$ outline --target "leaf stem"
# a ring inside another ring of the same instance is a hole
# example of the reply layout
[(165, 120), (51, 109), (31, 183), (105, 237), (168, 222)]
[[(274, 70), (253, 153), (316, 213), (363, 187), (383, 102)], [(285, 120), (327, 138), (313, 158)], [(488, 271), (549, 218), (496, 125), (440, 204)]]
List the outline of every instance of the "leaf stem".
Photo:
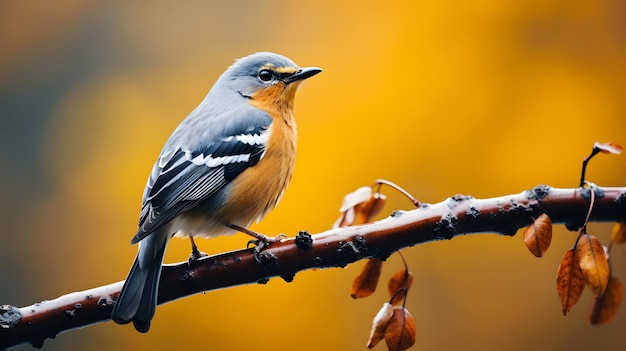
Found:
[(372, 188), (378, 186), (377, 192), (380, 192), (380, 188), (383, 184), (391, 187), (399, 192), (409, 199), (414, 205), (415, 207), (419, 207), (421, 204), (419, 200), (414, 197), (407, 191), (398, 185), (390, 181), (383, 179), (377, 179), (372, 186)]
[(584, 181), (581, 187), (585, 185), (589, 186), (590, 192), (590, 202), (585, 220), (582, 227), (576, 240), (576, 242), (573, 248), (574, 252), (576, 251), (576, 248), (579, 241), (582, 236), (583, 235), (587, 235), (587, 227), (595, 201), (595, 192), (594, 185)]
[(580, 181), (579, 183), (579, 187), (583, 187), (583, 186), (585, 182), (585, 177), (587, 165), (590, 160), (597, 154), (602, 150), (599, 148), (594, 144), (591, 154), (584, 159), (583, 158), (582, 167)]

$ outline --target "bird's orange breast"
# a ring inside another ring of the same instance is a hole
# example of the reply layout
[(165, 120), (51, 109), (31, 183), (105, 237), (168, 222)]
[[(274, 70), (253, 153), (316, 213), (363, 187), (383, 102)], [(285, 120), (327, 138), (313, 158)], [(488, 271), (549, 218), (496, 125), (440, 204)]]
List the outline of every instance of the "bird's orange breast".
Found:
[(272, 117), (273, 121), (268, 131), (269, 135), (265, 153), (262, 159), (254, 166), (247, 169), (231, 182), (232, 191), (226, 204), (215, 215), (228, 223), (232, 223), (246, 227), (253, 221), (261, 218), (276, 206), (292, 176), (295, 160), (297, 137), (296, 125), (293, 110), (293, 101), (297, 84), (291, 84), (286, 87), (280, 83), (258, 91), (253, 96), (249, 103), (255, 107), (265, 111)]

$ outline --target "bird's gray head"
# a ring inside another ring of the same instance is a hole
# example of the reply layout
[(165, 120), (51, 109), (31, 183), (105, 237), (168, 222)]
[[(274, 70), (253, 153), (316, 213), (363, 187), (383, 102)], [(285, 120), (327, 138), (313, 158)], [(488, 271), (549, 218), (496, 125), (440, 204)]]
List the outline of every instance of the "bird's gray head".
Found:
[(301, 81), (314, 75), (322, 71), (317, 67), (299, 68), (293, 61), (286, 57), (278, 54), (267, 52), (259, 52), (239, 59), (225, 71), (219, 79), (216, 85), (225, 85), (242, 96), (250, 99), (254, 93), (260, 90), (277, 84), (281, 84), (286, 87), (292, 83)]

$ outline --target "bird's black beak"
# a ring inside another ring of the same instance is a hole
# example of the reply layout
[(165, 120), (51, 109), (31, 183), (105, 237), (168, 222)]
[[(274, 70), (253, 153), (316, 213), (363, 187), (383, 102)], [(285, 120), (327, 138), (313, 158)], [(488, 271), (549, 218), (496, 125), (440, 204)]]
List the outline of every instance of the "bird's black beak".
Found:
[(294, 82), (297, 81), (306, 79), (311, 77), (323, 71), (322, 70), (322, 69), (315, 67), (307, 67), (305, 68), (301, 68), (293, 74), (285, 78), (283, 81), (285, 84), (289, 84)]

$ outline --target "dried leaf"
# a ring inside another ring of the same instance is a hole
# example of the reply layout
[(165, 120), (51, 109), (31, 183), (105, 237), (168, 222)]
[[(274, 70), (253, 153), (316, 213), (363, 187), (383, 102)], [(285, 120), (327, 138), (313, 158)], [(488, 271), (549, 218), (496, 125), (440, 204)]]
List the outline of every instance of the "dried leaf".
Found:
[(405, 307), (395, 307), (393, 311), (393, 315), (389, 321), (385, 330), (384, 336), (388, 350), (399, 351), (406, 350), (415, 344), (416, 336), (416, 325), (413, 317)]
[(340, 210), (342, 216), (338, 220), (333, 227), (340, 227), (352, 225), (354, 221), (355, 215), (354, 211), (354, 207), (361, 203), (368, 201), (372, 194), (372, 189), (369, 187), (361, 187), (356, 190), (346, 195), (343, 200)]
[(373, 258), (368, 260), (360, 273), (353, 282), (351, 290), (351, 298), (356, 299), (366, 297), (374, 293), (375, 289), (376, 289), (381, 272), (383, 261), (379, 259)]
[(593, 325), (602, 325), (607, 324), (613, 320), (619, 308), (623, 294), (623, 286), (615, 277), (610, 277), (605, 293), (600, 297), (594, 296), (587, 317), (588, 322)]
[(369, 187), (362, 187), (346, 195), (344, 198), (340, 211), (343, 215), (334, 223), (333, 228), (367, 223), (371, 221), (371, 219), (380, 213), (384, 207), (386, 201), (386, 197), (383, 194), (377, 193), (372, 194), (372, 189)]
[(604, 143), (595, 142), (594, 145), (594, 149), (598, 149), (600, 152), (608, 154), (608, 153), (615, 154), (621, 154), (623, 150), (622, 146), (614, 142), (610, 142)]
[(342, 214), (335, 222), (332, 227), (333, 228), (338, 228), (348, 226), (354, 221), (354, 211), (355, 210), (351, 209)]
[(585, 281), (583, 273), (577, 260), (573, 249), (569, 249), (564, 254), (557, 272), (556, 284), (557, 292), (561, 301), (563, 315), (566, 315), (577, 302), (582, 294), (585, 286)]
[(576, 246), (575, 253), (577, 260), (583, 273), (585, 281), (595, 296), (601, 296), (603, 295), (609, 280), (609, 267), (605, 251), (603, 246), (597, 238), (589, 234), (583, 234), (580, 238)]
[(381, 213), (386, 203), (386, 197), (384, 194), (376, 192), (368, 202), (368, 207), (363, 211), (367, 214), (366, 219), (363, 223), (367, 223), (371, 221), (374, 217)]
[(372, 218), (381, 212), (384, 207), (386, 201), (386, 197), (382, 194), (378, 193), (374, 193), (367, 201), (356, 205), (353, 209), (355, 217), (351, 225), (355, 225), (367, 223), (371, 222)]
[(550, 219), (546, 214), (542, 214), (529, 226), (526, 229), (523, 234), (523, 238), (526, 245), (529, 250), (534, 256), (539, 257), (544, 256), (551, 243), (552, 235), (552, 223)]
[(617, 243), (622, 243), (626, 242), (626, 224), (623, 222), (619, 222), (614, 224), (611, 238), (612, 242)]
[[(402, 269), (394, 274), (390, 279), (388, 283), (388, 290), (391, 297), (392, 297), (391, 304), (395, 306), (399, 306), (404, 304), (404, 298), (407, 292), (410, 288), (412, 284), (413, 280), (413, 274), (407, 269)], [(402, 289), (407, 289), (403, 292), (397, 292)]]
[(384, 303), (379, 311), (374, 318), (368, 342), (366, 346), (370, 349), (376, 346), (383, 338), (385, 334), (385, 330), (387, 326), (389, 321), (392, 317), (394, 313), (394, 309), (392, 305), (388, 303)]

